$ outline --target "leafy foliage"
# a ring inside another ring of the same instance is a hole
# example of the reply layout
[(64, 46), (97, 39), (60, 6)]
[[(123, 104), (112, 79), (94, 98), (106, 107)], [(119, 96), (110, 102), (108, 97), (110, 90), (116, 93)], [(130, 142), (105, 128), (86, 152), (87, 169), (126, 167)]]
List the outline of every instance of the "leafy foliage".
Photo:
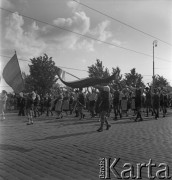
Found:
[(169, 85), (169, 84), (166, 79), (162, 76), (157, 75), (156, 77), (155, 75), (154, 86), (155, 88), (160, 87), (164, 87)]
[(28, 76), (26, 76), (25, 81), (26, 87), (30, 87), (30, 89), (35, 90), (40, 94), (44, 94), (50, 92), (50, 90), (57, 80), (56, 76), (57, 66), (56, 68), (55, 63), (52, 59), (52, 57), (49, 58), (45, 53), (44, 56), (42, 56), (35, 58), (31, 59), (31, 65), (29, 65), (30, 71), (30, 75)]
[(140, 86), (140, 87), (144, 86), (144, 83), (142, 81), (143, 78), (141, 74), (136, 73), (136, 69), (134, 68), (130, 70), (130, 73), (126, 73), (125, 76), (125, 81), (126, 85), (130, 86), (128, 85), (130, 85), (134, 87), (136, 86)]
[(89, 77), (105, 78), (107, 78), (109, 75), (110, 77), (109, 71), (106, 67), (105, 69), (102, 63), (102, 61), (101, 61), (98, 59), (97, 59), (95, 64), (94, 64), (89, 67), (88, 66)]
[(112, 86), (115, 90), (117, 86), (119, 88), (121, 89), (122, 77), (120, 68), (117, 66), (116, 68), (112, 68), (112, 74), (115, 74), (115, 78), (112, 83)]
[(24, 81), (24, 84), (25, 88), (23, 92), (27, 93), (33, 91), (31, 90), (35, 90), (34, 89), (32, 82), (31, 77), (30, 75), (26, 75), (26, 73), (24, 72), (22, 72), (22, 76)]

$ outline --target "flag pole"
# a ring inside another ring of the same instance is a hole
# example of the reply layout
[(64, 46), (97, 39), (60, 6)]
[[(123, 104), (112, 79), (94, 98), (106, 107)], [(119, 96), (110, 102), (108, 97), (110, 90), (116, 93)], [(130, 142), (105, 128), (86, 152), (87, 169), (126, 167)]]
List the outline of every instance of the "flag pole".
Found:
[(76, 76), (72, 74), (65, 71), (66, 73), (78, 79), (81, 79)]
[(65, 71), (58, 67), (60, 69), (66, 73), (78, 79), (81, 79), (76, 76), (66, 71)]

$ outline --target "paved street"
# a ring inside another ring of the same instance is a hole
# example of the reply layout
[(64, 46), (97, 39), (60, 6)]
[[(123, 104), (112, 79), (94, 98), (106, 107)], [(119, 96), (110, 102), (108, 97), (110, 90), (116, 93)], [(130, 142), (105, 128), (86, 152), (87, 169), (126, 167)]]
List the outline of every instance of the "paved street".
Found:
[[(124, 163), (130, 163), (136, 168), (136, 163), (148, 163), (150, 159), (158, 166), (161, 163), (166, 163), (169, 167), (169, 172), (172, 177), (172, 112), (170, 112), (166, 118), (160, 118), (156, 120), (152, 118), (146, 118), (141, 122), (134, 122), (128, 118), (122, 120), (114, 121), (111, 117), (109, 120), (111, 128), (102, 132), (97, 132), (96, 129), (100, 126), (97, 118), (92, 119), (87, 116), (85, 120), (80, 120), (71, 116), (65, 117), (62, 119), (55, 119), (55, 117), (47, 117), (44, 115), (35, 119), (34, 125), (26, 125), (27, 120), (26, 117), (19, 117), (15, 114), (7, 115), (6, 120), (0, 122), (0, 179), (11, 180), (79, 180), (98, 180), (100, 168), (99, 166), (100, 158), (120, 158), (119, 164), (115, 167), (119, 172)], [(142, 175), (142, 179), (148, 179), (147, 169), (143, 167)], [(115, 179), (114, 175), (110, 171), (111, 179)], [(158, 167), (154, 167), (153, 174), (158, 170)]]

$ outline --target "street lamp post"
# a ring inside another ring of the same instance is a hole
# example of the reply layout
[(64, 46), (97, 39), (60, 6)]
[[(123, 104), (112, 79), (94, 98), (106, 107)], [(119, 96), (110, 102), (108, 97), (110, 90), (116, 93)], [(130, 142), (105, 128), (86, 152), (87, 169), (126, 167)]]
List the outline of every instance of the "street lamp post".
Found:
[(154, 90), (155, 77), (155, 73), (154, 60), (154, 47), (157, 47), (157, 40), (154, 40), (153, 43), (153, 88)]

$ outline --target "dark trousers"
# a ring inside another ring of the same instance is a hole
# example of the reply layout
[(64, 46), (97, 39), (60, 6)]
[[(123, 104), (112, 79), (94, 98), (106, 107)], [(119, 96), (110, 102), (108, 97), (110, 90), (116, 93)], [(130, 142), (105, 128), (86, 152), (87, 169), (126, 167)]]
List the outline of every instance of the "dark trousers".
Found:
[(25, 107), (24, 106), (20, 106), (18, 115), (21, 116), (25, 116)]
[(113, 105), (114, 109), (115, 118), (117, 118), (118, 113), (121, 117), (120, 106), (119, 104), (115, 104)]

